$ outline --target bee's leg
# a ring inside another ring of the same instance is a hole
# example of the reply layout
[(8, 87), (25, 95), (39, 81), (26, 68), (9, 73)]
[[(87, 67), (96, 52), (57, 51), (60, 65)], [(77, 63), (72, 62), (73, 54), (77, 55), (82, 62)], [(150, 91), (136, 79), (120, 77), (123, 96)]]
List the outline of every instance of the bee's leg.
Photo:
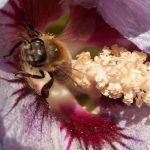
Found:
[(45, 75), (43, 71), (41, 70), (39, 71), (41, 75), (42, 76), (38, 75), (34, 75), (27, 73), (23, 72), (19, 72), (15, 74), (15, 76), (20, 75), (26, 77), (30, 77), (36, 79), (41, 79), (45, 77)]
[(2, 57), (4, 57), (5, 58), (11, 56), (14, 52), (23, 42), (24, 41), (18, 41), (20, 42), (16, 43), (9, 53), (10, 54), (8, 54)]
[(45, 97), (43, 98), (48, 98), (49, 94), (49, 90), (53, 84), (54, 80), (54, 79), (53, 75), (50, 71), (49, 74), (51, 78), (43, 87), (41, 91), (41, 96)]

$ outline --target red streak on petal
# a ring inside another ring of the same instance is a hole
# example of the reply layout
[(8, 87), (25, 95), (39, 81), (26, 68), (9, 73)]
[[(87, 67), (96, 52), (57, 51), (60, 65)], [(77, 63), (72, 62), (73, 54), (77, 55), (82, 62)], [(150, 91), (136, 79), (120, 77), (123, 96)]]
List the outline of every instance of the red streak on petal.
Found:
[(79, 105), (78, 107), (77, 105), (78, 109), (75, 109), (76, 106), (62, 106), (60, 111), (59, 110), (59, 114), (55, 115), (58, 116), (58, 120), (61, 122), (61, 126), (60, 129), (66, 131), (66, 135), (64, 139), (69, 138), (68, 147), (67, 145), (67, 150), (69, 150), (72, 142), (75, 139), (77, 139), (81, 145), (82, 142), (84, 146), (87, 150), (90, 146), (94, 149), (101, 149), (105, 142), (110, 144), (111, 148), (115, 147), (112, 142), (117, 142), (122, 145), (124, 144), (123, 148), (127, 146), (123, 143), (122, 142), (122, 138), (128, 137), (122, 135), (124, 134), (121, 133), (121, 129), (116, 126), (113, 122), (106, 117), (102, 115), (97, 115), (91, 114), (82, 109)]
[(35, 130), (35, 128), (41, 132), (42, 132), (44, 120), (50, 121), (48, 122), (51, 123), (52, 118), (51, 114), (51, 110), (49, 108), (48, 104), (45, 99), (38, 95), (37, 94), (33, 102), (31, 102), (29, 106), (26, 108), (22, 109), (22, 113), (24, 117), (25, 120), (25, 124), (26, 126), (29, 131), (29, 133), (31, 129)]
[(22, 101), (28, 96), (31, 95), (35, 97), (32, 99), (28, 99), (30, 100), (30, 104), (29, 102), (28, 107), (23, 108), (22, 111), (22, 115), (24, 116), (27, 128), (28, 128), (29, 132), (35, 127), (35, 122), (37, 123), (37, 119), (39, 123), (36, 127), (42, 132), (42, 126), (45, 118), (46, 119), (51, 118), (51, 112), (49, 108), (48, 104), (44, 98), (38, 95), (34, 92), (34, 89), (31, 89), (27, 83), (24, 78), (13, 79), (7, 80), (9, 79), (0, 78), (1, 79), (10, 83), (15, 84), (21, 84), (24, 86), (19, 89), (13, 92), (12, 95), (12, 96), (16, 95), (17, 97), (14, 101), (14, 103), (12, 107), (10, 109), (6, 114), (5, 116), (9, 115), (10, 112)]
[[(33, 26), (34, 28), (43, 29), (47, 24), (61, 16), (64, 10), (63, 11), (63, 7), (64, 1), (58, 0), (42, 0), (44, 1), (38, 0), (9, 0), (7, 6), (11, 7), (13, 11), (10, 12), (11, 8), (10, 10), (5, 10), (5, 7), (4, 9), (0, 11), (4, 16), (4, 17), (8, 17), (14, 21), (16, 26), (16, 28), (21, 28), (29, 24)], [(7, 26), (7, 23), (6, 24)]]

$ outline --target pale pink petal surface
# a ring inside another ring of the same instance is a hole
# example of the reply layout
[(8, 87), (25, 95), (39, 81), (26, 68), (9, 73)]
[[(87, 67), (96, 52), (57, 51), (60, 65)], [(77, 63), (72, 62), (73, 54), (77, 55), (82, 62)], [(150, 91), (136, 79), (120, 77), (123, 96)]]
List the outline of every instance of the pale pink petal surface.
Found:
[(108, 23), (113, 27), (115, 27), (118, 31), (131, 40), (140, 48), (144, 50), (148, 50), (150, 47), (149, 35), (150, 26), (150, 22), (149, 18), (150, 12), (149, 10), (150, 2), (149, 0), (145, 0), (129, 1), (123, 0), (119, 1), (115, 0), (112, 4), (110, 1), (106, 1), (102, 0), (102, 1), (97, 2), (98, 8), (98, 12), (105, 18), (107, 23)]

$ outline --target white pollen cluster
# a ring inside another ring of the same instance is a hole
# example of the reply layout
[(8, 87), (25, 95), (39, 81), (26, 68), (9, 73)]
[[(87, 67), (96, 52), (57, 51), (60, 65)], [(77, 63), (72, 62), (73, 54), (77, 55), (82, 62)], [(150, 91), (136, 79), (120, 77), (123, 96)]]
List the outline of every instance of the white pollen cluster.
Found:
[(145, 62), (147, 57), (146, 53), (136, 51), (132, 52), (130, 52), (123, 48), (119, 47), (115, 45), (110, 48), (104, 47), (102, 51), (99, 53), (100, 54), (93, 59), (92, 59), (89, 52), (83, 52), (77, 56), (76, 60), (72, 60), (73, 71), (72, 76), (76, 83), (84, 89), (89, 90), (93, 88), (94, 85), (99, 92), (99, 93), (104, 95), (112, 99), (123, 98), (123, 102), (129, 105), (133, 103), (135, 101), (137, 106), (140, 107), (144, 101), (147, 105), (150, 105), (150, 64), (149, 62)]

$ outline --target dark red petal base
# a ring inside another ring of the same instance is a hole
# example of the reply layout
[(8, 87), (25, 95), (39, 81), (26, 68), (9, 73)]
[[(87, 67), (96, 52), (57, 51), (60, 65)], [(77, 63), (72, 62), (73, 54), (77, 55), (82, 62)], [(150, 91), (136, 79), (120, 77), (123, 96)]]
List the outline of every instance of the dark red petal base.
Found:
[[(43, 29), (47, 24), (61, 16), (63, 11), (63, 5), (65, 1), (57, 0), (42, 0), (44, 1), (38, 0), (9, 0), (6, 9), (0, 10), (0, 13), (2, 13), (6, 20), (6, 17), (9, 17), (13, 22), (9, 24), (6, 23), (6, 27), (8, 25), (9, 27), (20, 28), (20, 29), (24, 27), (29, 24), (33, 26), (33, 28)], [(12, 8), (12, 11), (10, 11), (11, 9), (9, 8)], [(9, 7), (8, 11), (7, 8), (7, 7)]]
[(113, 142), (117, 142), (124, 147), (126, 147), (126, 149), (130, 149), (129, 147), (122, 142), (122, 139), (134, 140), (134, 138), (129, 137), (122, 134), (121, 131), (124, 129), (119, 128), (107, 117), (101, 114), (97, 115), (91, 114), (82, 109), (79, 105), (77, 110), (77, 107), (75, 110), (75, 106), (62, 106), (58, 116), (60, 117), (56, 118), (61, 122), (61, 128), (62, 132), (64, 129), (66, 132), (66, 139), (69, 138), (69, 142), (68, 145), (67, 150), (69, 150), (72, 142), (75, 139), (77, 139), (81, 145), (81, 147), (86, 149), (88, 150), (90, 146), (91, 147), (96, 150), (100, 149), (104, 146), (104, 142), (105, 143), (109, 144), (112, 148), (112, 149), (116, 149), (114, 145), (113, 146)]

